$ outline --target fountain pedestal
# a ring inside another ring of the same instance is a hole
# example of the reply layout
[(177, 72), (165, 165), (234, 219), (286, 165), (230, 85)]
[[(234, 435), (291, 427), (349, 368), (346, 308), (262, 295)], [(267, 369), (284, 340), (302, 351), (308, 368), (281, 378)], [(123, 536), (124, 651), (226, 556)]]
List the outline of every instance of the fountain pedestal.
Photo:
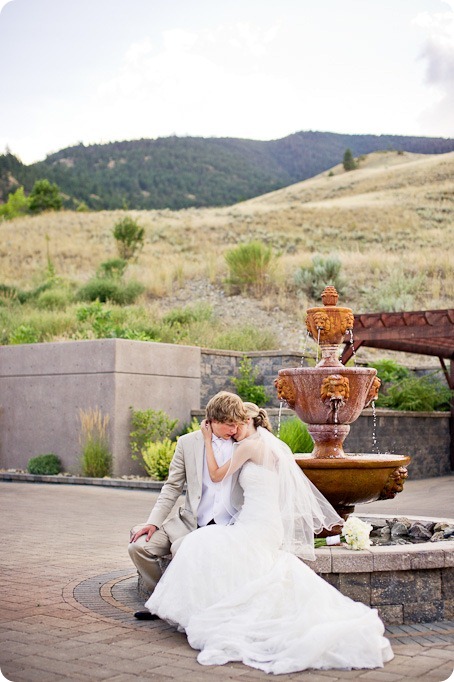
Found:
[(406, 466), (411, 457), (395, 455), (345, 454), (343, 443), (349, 432), (350, 426), (367, 406), (377, 397), (380, 384), (375, 368), (345, 367), (338, 358), (338, 347), (347, 333), (352, 337), (354, 318), (351, 309), (337, 307), (338, 294), (334, 287), (326, 287), (322, 295), (323, 307), (312, 308), (307, 311), (307, 328), (309, 333), (322, 348), (322, 358), (315, 368), (303, 367), (280, 370), (275, 383), (279, 399), (286, 402), (306, 425), (314, 441), (314, 449), (311, 455), (295, 455), (298, 464), (309, 478), (331, 503), (339, 514), (345, 519), (353, 511), (355, 504), (391, 498), (401, 491), (407, 474)]

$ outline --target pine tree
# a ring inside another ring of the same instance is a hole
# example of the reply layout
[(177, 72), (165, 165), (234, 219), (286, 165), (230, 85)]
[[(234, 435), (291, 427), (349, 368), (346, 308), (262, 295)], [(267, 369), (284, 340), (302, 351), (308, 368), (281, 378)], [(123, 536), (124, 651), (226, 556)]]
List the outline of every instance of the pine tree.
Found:
[(344, 154), (343, 161), (343, 166), (345, 171), (348, 171), (353, 170), (357, 168), (357, 165), (353, 157), (351, 150), (347, 148)]

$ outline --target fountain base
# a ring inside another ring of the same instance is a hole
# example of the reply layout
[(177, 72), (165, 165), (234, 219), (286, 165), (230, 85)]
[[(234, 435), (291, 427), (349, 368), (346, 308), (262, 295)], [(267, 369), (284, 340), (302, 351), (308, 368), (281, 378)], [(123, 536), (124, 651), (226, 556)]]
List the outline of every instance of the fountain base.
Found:
[(343, 457), (315, 457), (311, 454), (296, 454), (295, 458), (297, 463), (309, 479), (328, 500), (342, 518), (346, 519), (354, 510), (355, 504), (371, 502), (381, 499), (391, 499), (402, 490), (407, 474), (406, 466), (410, 461), (410, 457), (386, 454), (382, 455), (372, 454), (348, 454)]

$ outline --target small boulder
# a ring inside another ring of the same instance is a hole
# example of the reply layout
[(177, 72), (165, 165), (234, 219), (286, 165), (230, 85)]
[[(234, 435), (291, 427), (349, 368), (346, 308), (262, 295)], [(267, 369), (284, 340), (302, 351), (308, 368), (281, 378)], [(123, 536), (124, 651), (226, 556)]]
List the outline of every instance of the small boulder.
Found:
[(429, 541), (432, 537), (432, 531), (427, 528), (424, 524), (420, 522), (415, 522), (417, 523), (413, 523), (408, 531), (408, 535), (414, 539), (420, 541)]
[(402, 521), (395, 520), (391, 528), (391, 536), (394, 538), (402, 536), (407, 535), (408, 529), (407, 525), (401, 522)]

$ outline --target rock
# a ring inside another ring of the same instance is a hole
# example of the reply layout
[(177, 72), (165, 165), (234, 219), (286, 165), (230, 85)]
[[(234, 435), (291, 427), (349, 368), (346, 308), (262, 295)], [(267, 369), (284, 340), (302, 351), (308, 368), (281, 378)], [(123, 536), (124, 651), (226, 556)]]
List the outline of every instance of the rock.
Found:
[(408, 530), (409, 526), (401, 522), (396, 520), (393, 524), (390, 531), (391, 535), (391, 537), (395, 538), (400, 536), (407, 535)]
[(409, 536), (416, 540), (426, 541), (431, 539), (432, 533), (422, 522), (417, 522), (412, 525), (408, 531)]
[(430, 539), (430, 542), (437, 542), (445, 540), (443, 531), (437, 531), (439, 532), (435, 532)]
[(449, 526), (448, 528), (444, 529), (443, 534), (444, 532), (444, 537), (445, 539), (449, 539), (454, 537), (454, 526)]
[(449, 523), (445, 522), (438, 522), (434, 524), (433, 532), (436, 533), (442, 531), (446, 530), (445, 529), (450, 527)]

